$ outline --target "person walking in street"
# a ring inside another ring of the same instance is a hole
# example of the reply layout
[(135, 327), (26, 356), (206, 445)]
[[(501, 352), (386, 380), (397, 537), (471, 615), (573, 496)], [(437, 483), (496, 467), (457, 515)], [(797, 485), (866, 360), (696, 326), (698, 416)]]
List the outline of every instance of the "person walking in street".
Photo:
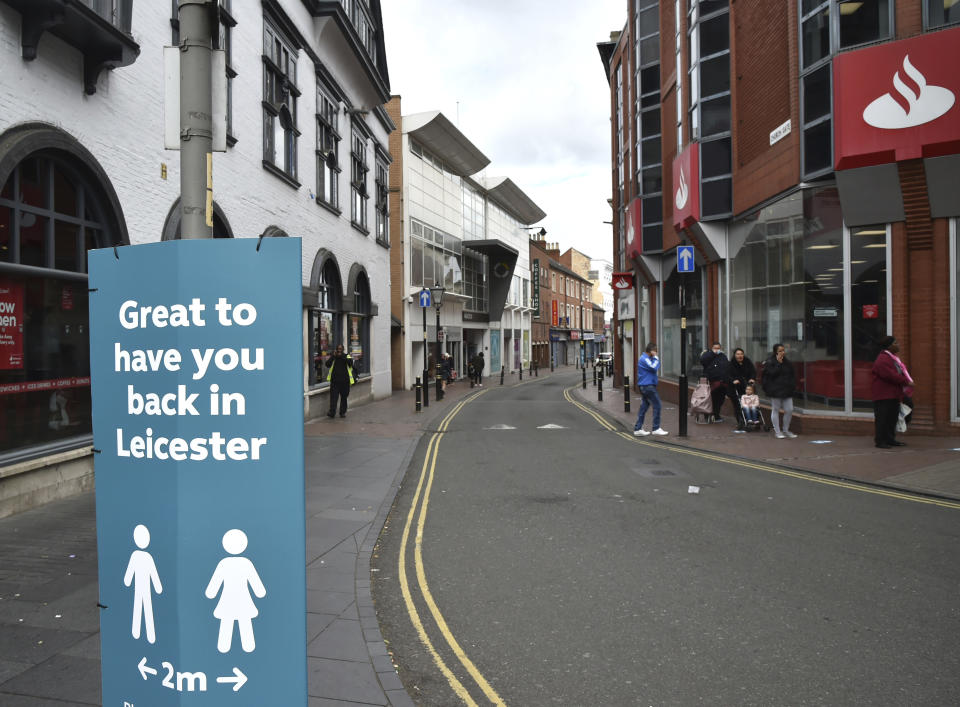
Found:
[(335, 416), (337, 405), (339, 398), (339, 414), (341, 418), (345, 417), (347, 409), (347, 400), (350, 389), (354, 382), (353, 367), (351, 356), (345, 355), (343, 345), (338, 345), (333, 355), (328, 358), (325, 364), (328, 369), (327, 380), (330, 384), (329, 394), (330, 398), (330, 404), (327, 416), (331, 418)]
[(880, 342), (881, 350), (871, 369), (871, 389), (874, 407), (875, 427), (875, 447), (884, 449), (896, 446), (906, 446), (904, 442), (896, 440), (895, 436), (901, 401), (904, 395), (912, 392), (913, 380), (903, 363), (897, 355), (900, 349), (899, 344), (893, 336), (886, 336)]
[[(637, 384), (640, 389), (642, 400), (634, 431), (634, 436), (646, 436), (651, 434), (661, 436), (667, 435), (669, 433), (661, 428), (661, 402), (657, 391), (658, 373), (661, 364), (657, 354), (657, 348), (655, 343), (649, 343), (639, 358), (637, 366)], [(643, 426), (646, 413), (652, 404), (653, 410), (653, 417), (652, 432), (644, 431)]]
[(452, 358), (449, 353), (445, 352), (441, 354), (441, 375), (443, 383), (442, 384), (444, 389), (452, 380)]
[[(771, 400), (771, 422), (777, 439), (794, 438), (798, 436), (789, 430), (793, 409), (793, 403), (792, 396), (796, 388), (795, 372), (791, 363), (785, 356), (785, 347), (781, 342), (774, 345), (772, 354), (764, 363), (761, 378), (761, 384)], [(783, 409), (783, 422), (781, 428), (780, 415)]]
[(484, 359), (484, 355), (481, 350), (474, 358), (472, 363), (473, 367), (473, 373), (476, 385), (482, 387), (482, 375), (485, 363)]
[[(711, 389), (711, 397), (713, 409), (714, 422), (722, 422), (721, 410), (724, 399), (727, 395), (726, 373), (729, 362), (723, 351), (720, 342), (714, 342), (710, 350), (704, 351), (700, 358), (700, 362), (703, 367), (703, 374), (709, 381)], [(738, 406), (734, 404), (735, 412)]]
[(736, 348), (727, 368), (726, 378), (727, 384), (727, 394), (733, 404), (735, 411), (738, 411), (738, 430), (745, 430), (745, 421), (742, 407), (739, 401), (741, 396), (745, 394), (746, 386), (756, 384), (756, 370), (754, 364), (745, 354), (743, 348)]

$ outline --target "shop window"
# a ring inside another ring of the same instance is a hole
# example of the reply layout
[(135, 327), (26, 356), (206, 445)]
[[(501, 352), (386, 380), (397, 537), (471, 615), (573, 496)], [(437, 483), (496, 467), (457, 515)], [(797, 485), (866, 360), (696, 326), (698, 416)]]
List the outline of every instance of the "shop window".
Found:
[(355, 375), (370, 373), (370, 363), (369, 359), (370, 345), (370, 333), (371, 299), (368, 279), (365, 273), (361, 272), (357, 275), (353, 296), (354, 300), (353, 311), (349, 317), (349, 346), (348, 351), (353, 361), (353, 366)]
[(956, 23), (960, 23), (960, 3), (955, 0), (925, 0), (924, 7), (926, 19), (926, 26), (930, 29)]
[(881, 224), (850, 229), (850, 272), (853, 385), (853, 411), (872, 412), (873, 408), (870, 392), (870, 372), (877, 353), (877, 342), (887, 334), (887, 316), (888, 312), (886, 259), (888, 242), (886, 225)]
[[(662, 341), (659, 342), (663, 376), (672, 379), (679, 377), (681, 368), (680, 347), (681, 322), (680, 315), (680, 289), (682, 284), (686, 289), (686, 299), (687, 337), (686, 348), (687, 352), (686, 373), (689, 379), (695, 380), (699, 377), (701, 369), (699, 362), (700, 353), (704, 350), (705, 328), (706, 322), (704, 318), (702, 268), (698, 268), (695, 273), (687, 275), (678, 273), (675, 265), (669, 277), (662, 284)], [(643, 347), (646, 343), (638, 340), (637, 345)]]
[(326, 369), (324, 364), (337, 346), (343, 343), (342, 332), (342, 291), (340, 275), (335, 261), (331, 258), (327, 260), (321, 270), (318, 285), (318, 306), (311, 311), (311, 357), (314, 363), (311, 372), (311, 385), (326, 383)]
[[(15, 167), (0, 192), (0, 328), (0, 457), (16, 457), (82, 444), (91, 432), (90, 385), (86, 249), (120, 244), (112, 221), (107, 218), (106, 200), (83, 166), (38, 152)], [(26, 270), (24, 264), (47, 271)]]
[[(795, 398), (800, 408), (845, 410), (845, 331), (848, 323), (844, 305), (844, 234), (839, 199), (834, 186), (797, 192), (732, 225), (734, 232), (743, 229), (744, 246), (730, 259), (730, 314), (731, 346), (741, 346), (757, 364), (768, 357), (774, 343), (783, 342), (797, 375), (798, 386)], [(869, 399), (861, 362), (869, 332), (854, 333), (854, 356), (853, 383), (855, 400)], [(851, 265), (851, 280), (871, 286), (876, 258), (859, 255)], [(881, 297), (878, 291), (863, 290), (865, 299)], [(851, 322), (859, 328), (863, 321), (854, 312)], [(880, 300), (860, 303), (882, 305)]]

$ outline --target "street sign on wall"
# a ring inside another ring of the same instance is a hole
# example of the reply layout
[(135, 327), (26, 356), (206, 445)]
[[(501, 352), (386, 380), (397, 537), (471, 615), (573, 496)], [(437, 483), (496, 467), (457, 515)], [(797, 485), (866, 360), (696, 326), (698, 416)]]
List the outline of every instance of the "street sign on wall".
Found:
[(265, 238), (258, 251), (256, 239), (187, 240), (90, 251), (90, 340), (98, 538), (103, 705), (306, 705), (305, 551), (302, 368), (301, 248), (299, 238)]

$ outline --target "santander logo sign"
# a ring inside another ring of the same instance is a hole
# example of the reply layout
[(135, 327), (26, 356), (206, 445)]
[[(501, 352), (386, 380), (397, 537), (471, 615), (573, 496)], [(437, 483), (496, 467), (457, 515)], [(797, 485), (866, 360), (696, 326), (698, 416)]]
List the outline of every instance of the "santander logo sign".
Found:
[(677, 210), (682, 210), (687, 204), (689, 197), (689, 188), (681, 164), (680, 171), (680, 185), (675, 195), (675, 205)]
[(863, 120), (869, 125), (880, 129), (895, 130), (919, 126), (937, 119), (949, 111), (955, 103), (956, 97), (948, 88), (927, 85), (926, 77), (910, 62), (909, 55), (904, 55), (902, 62), (902, 72), (898, 69), (891, 80), (897, 95), (886, 93), (870, 103), (863, 112)]

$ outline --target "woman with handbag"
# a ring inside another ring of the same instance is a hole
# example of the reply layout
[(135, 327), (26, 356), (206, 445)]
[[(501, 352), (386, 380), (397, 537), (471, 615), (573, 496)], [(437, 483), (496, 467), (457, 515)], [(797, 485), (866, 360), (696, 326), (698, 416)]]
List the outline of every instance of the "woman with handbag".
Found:
[(874, 406), (875, 424), (875, 447), (884, 449), (896, 446), (906, 446), (904, 442), (895, 439), (897, 421), (899, 417), (901, 400), (906, 392), (912, 393), (913, 381), (903, 363), (896, 354), (901, 350), (894, 336), (886, 336), (879, 342), (881, 350), (871, 369), (871, 389)]

